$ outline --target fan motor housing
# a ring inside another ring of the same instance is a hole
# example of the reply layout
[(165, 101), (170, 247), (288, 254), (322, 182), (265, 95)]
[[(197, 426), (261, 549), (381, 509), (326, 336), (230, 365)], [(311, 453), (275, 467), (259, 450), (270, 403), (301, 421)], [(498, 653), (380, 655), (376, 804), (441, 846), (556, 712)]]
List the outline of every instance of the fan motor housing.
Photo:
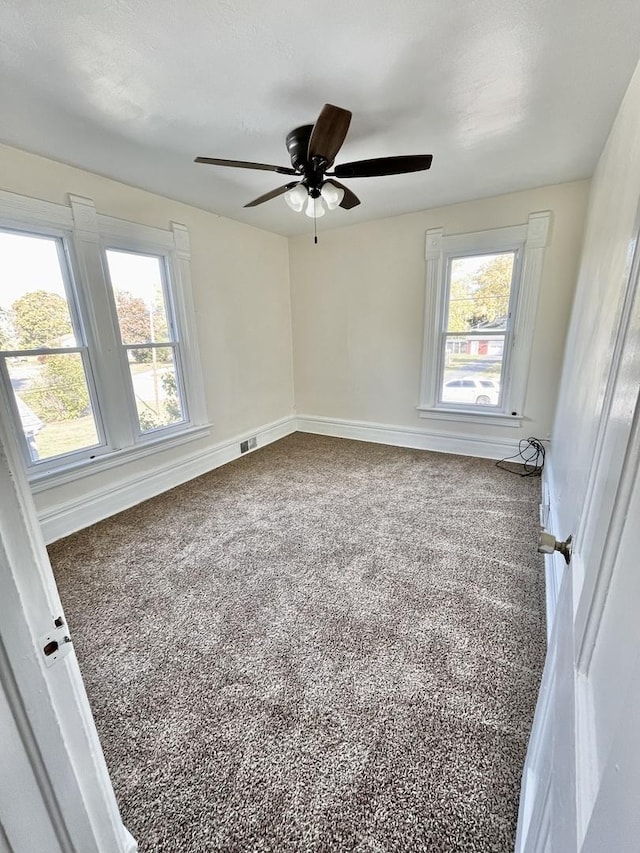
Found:
[(286, 145), (290, 156), (292, 167), (298, 171), (304, 172), (307, 164), (307, 156), (311, 134), (313, 130), (314, 125), (305, 125), (293, 129), (286, 137)]

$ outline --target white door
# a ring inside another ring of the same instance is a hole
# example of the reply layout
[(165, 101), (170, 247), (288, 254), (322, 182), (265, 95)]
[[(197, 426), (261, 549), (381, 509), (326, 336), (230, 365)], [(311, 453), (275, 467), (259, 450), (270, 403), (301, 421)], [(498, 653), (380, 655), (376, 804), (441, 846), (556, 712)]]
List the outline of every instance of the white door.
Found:
[[(549, 557), (548, 577), (562, 576), (540, 696), (525, 769), (516, 850), (520, 853), (640, 853), (640, 291), (639, 280), (640, 254), (636, 229), (634, 238), (635, 250), (622, 300), (616, 338), (611, 345), (610, 367), (602, 402), (600, 424), (588, 473), (585, 495), (573, 516), (577, 520), (574, 553), (569, 567)], [(568, 522), (560, 500), (553, 509), (550, 527)], [(571, 530), (553, 529), (554, 535), (563, 539)], [(551, 504), (555, 489), (551, 473)]]
[(122, 823), (83, 686), (72, 642), (65, 642), (68, 631), (28, 487), (6, 413), (0, 410), (0, 749), (0, 851), (12, 853), (133, 853), (138, 848)]

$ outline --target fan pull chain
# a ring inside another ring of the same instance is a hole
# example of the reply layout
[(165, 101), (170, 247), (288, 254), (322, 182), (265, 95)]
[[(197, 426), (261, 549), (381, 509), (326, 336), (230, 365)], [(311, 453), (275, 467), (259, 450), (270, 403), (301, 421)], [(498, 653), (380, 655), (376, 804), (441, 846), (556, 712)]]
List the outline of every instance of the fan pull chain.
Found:
[(315, 198), (314, 200), (314, 218), (313, 216), (314, 224), (314, 244), (318, 245), (317, 230), (317, 226), (316, 207)]

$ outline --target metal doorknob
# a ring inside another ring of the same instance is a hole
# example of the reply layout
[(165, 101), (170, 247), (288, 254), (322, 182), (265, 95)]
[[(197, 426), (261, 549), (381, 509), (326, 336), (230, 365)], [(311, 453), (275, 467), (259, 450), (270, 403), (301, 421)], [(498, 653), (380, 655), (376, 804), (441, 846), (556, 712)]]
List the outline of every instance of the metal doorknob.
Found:
[(553, 534), (547, 532), (543, 530), (539, 534), (538, 549), (538, 553), (551, 554), (555, 551), (561, 553), (564, 558), (566, 563), (570, 564), (572, 549), (572, 538), (571, 534), (565, 541), (558, 541)]

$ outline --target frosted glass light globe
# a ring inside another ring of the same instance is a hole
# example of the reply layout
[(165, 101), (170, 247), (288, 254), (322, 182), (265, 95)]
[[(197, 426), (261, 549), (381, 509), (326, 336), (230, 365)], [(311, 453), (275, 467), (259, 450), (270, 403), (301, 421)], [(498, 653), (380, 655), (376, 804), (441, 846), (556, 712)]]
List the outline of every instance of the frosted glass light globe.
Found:
[(325, 210), (321, 198), (312, 198), (310, 195), (305, 212), (308, 217), (313, 218), (319, 218), (325, 214)]
[(323, 185), (320, 190), (322, 198), (326, 204), (329, 210), (335, 210), (340, 204), (344, 197), (344, 189), (337, 187), (331, 182), (327, 181)]
[(308, 189), (302, 184), (298, 184), (284, 194), (285, 201), (290, 208), (296, 212), (301, 212), (308, 197)]

